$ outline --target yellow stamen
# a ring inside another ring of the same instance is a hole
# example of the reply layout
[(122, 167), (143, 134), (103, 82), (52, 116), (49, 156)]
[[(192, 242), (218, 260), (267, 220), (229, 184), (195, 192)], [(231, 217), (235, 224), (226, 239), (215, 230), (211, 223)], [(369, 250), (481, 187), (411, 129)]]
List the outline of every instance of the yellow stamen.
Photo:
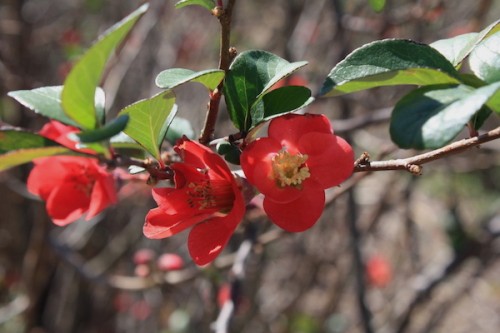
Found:
[(276, 181), (278, 186), (282, 187), (289, 186), (300, 186), (304, 180), (310, 177), (309, 168), (305, 164), (309, 156), (298, 153), (295, 155), (290, 154), (287, 150), (283, 150), (272, 158), (272, 162), (273, 176)]

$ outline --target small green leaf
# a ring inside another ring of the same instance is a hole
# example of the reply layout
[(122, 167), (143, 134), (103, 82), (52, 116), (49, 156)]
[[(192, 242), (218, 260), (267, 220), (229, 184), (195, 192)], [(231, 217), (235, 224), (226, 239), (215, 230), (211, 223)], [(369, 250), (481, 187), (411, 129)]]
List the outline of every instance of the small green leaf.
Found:
[(142, 100), (128, 106), (120, 111), (119, 115), (129, 115), (130, 119), (124, 132), (138, 143), (155, 158), (160, 159), (160, 153), (159, 148), (164, 139), (166, 131), (176, 112), (175, 100), (175, 96), (172, 91), (167, 90), (147, 99)]
[(311, 103), (314, 100), (311, 96), (311, 92), (308, 88), (301, 86), (286, 86), (271, 91), (263, 95), (262, 98), (258, 99), (251, 108), (250, 115), (252, 119), (252, 128), (261, 122), (283, 114), (295, 111), (304, 107)]
[(129, 120), (129, 115), (121, 115), (116, 118), (105, 126), (94, 130), (90, 130), (81, 132), (76, 135), (81, 143), (85, 143), (100, 142), (109, 139), (124, 130)]
[(458, 135), (469, 121), (500, 89), (500, 82), (476, 89), (464, 85), (454, 86), (429, 86), (416, 89), (405, 96), (395, 106), (391, 120), (390, 131), (392, 140), (401, 148), (430, 149), (442, 147)]
[(500, 81), (500, 32), (496, 33), (478, 45), (470, 54), (469, 62), (471, 70), (480, 78), (486, 82), (489, 83)]
[(232, 63), (224, 81), (224, 94), (230, 117), (236, 127), (243, 131), (247, 131), (251, 125), (251, 117), (249, 113), (254, 103), (264, 95), (276, 83), (307, 64), (307, 62), (299, 62), (291, 63), (271, 53), (259, 50), (252, 50), (241, 53), (237, 56)]
[(62, 109), (60, 96), (63, 86), (51, 86), (49, 87), (43, 87), (30, 90), (22, 90), (9, 92), (8, 95), (13, 98), (21, 104), (35, 112), (68, 125), (79, 127), (79, 124), (67, 116)]
[(61, 154), (75, 155), (76, 153), (68, 148), (64, 147), (53, 141), (39, 135), (33, 133), (15, 129), (0, 129), (0, 171), (16, 166), (33, 161), (33, 159), (40, 157), (44, 157)]
[(180, 8), (191, 5), (197, 5), (205, 8), (209, 10), (211, 10), (215, 7), (216, 7), (214, 0), (180, 0), (182, 1), (178, 1), (175, 5), (176, 8)]
[(385, 0), (368, 0), (369, 3), (372, 8), (375, 12), (380, 12), (384, 9), (386, 2)]
[(182, 84), (189, 82), (197, 82), (203, 84), (208, 90), (212, 91), (218, 86), (224, 77), (224, 71), (215, 69), (206, 70), (197, 72), (187, 69), (177, 68), (162, 71), (157, 77), (155, 82), (158, 87), (164, 89), (172, 89)]
[(165, 139), (172, 144), (175, 144), (178, 140), (184, 136), (190, 139), (194, 139), (195, 135), (195, 132), (190, 122), (186, 119), (179, 117), (175, 117), (171, 123), (167, 131)]
[(240, 148), (235, 145), (230, 143), (231, 142), (220, 142), (219, 144), (218, 142), (216, 149), (218, 154), (222, 155), (227, 162), (237, 165), (240, 165), (240, 160), (241, 152)]
[(460, 35), (450, 38), (436, 41), (430, 45), (446, 57), (455, 67), (459, 66), (462, 62), (474, 49), (481, 42), (500, 30), (500, 19), (478, 33), (469, 33)]
[(457, 71), (447, 59), (436, 50), (427, 45), (407, 40), (388, 39), (367, 44), (355, 50), (333, 68), (321, 88), (320, 95), (327, 97), (339, 95), (377, 87), (407, 84), (416, 85), (429, 85), (459, 83)]
[(95, 101), (96, 90), (108, 59), (125, 38), (133, 26), (148, 8), (148, 4), (144, 4), (131, 14), (107, 30), (93, 46), (83, 55), (70, 72), (65, 81), (61, 96), (62, 102), (62, 106), (66, 114), (84, 129), (94, 129), (99, 127), (100, 116), (96, 114)]

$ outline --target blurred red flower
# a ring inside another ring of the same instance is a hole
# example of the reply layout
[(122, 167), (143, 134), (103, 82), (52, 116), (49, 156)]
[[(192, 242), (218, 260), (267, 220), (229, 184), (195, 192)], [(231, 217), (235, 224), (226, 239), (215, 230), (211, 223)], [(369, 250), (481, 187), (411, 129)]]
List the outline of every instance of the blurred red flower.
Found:
[(222, 158), (201, 144), (182, 138), (174, 148), (184, 161), (180, 163), (175, 163), (171, 165), (174, 175), (175, 188), (153, 188), (153, 196), (159, 207), (152, 209), (147, 215), (143, 230), (146, 237), (156, 239), (169, 237), (193, 226), (188, 239), (188, 248), (191, 256), (196, 264), (203, 265), (213, 261), (225, 246), (244, 214), (245, 205), (240, 186)]
[(325, 189), (338, 185), (352, 174), (353, 170), (354, 156), (352, 148), (345, 140), (334, 135), (328, 118), (322, 115), (308, 114), (304, 115), (290, 114), (273, 119), (270, 123), (267, 137), (257, 139), (249, 144), (243, 152), (241, 158), (241, 165), (249, 183), (255, 186), (264, 196), (263, 208), (271, 220), (283, 229), (292, 232), (299, 232), (310, 228), (319, 218), (323, 210), (325, 201)]
[[(33, 160), (35, 165), (30, 174), (27, 181), (27, 187), (30, 192), (41, 197), (46, 203), (47, 212), (55, 224), (63, 226), (75, 221), (86, 213), (86, 220), (93, 218), (108, 206), (117, 202), (116, 190), (113, 176), (93, 158), (70, 156), (52, 156)], [(88, 149), (79, 149), (76, 142), (69, 139), (68, 135), (79, 131), (78, 129), (52, 120), (38, 133), (69, 148), (82, 152), (96, 154)]]
[(54, 156), (56, 157), (40, 158), (34, 161), (35, 165), (30, 174), (27, 181), (27, 187), (30, 192), (41, 197), (46, 203), (47, 212), (55, 224), (63, 226), (75, 221), (86, 213), (86, 220), (93, 218), (108, 206), (117, 202), (113, 176), (109, 173), (92, 158), (69, 156)]
[(367, 280), (372, 286), (379, 287), (384, 287), (388, 285), (392, 279), (392, 270), (390, 264), (385, 257), (378, 255), (371, 257), (367, 262), (365, 267)]

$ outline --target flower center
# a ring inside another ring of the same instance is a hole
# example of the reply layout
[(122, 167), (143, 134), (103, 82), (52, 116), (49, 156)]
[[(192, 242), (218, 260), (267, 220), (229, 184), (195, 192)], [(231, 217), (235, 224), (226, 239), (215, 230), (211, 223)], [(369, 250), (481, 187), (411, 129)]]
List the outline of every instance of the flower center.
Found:
[(187, 186), (188, 203), (191, 208), (197, 208), (201, 210), (209, 209), (226, 213), (230, 211), (233, 205), (235, 198), (234, 192), (231, 183), (224, 180), (209, 180), (207, 179), (201, 182), (190, 182)]
[(91, 197), (92, 190), (96, 181), (95, 174), (90, 170), (86, 167), (81, 165), (77, 165), (72, 169), (70, 174), (69, 179), (73, 184), (74, 188), (82, 192), (84, 192), (87, 197)]
[(272, 158), (272, 166), (274, 178), (280, 187), (291, 186), (299, 186), (306, 179), (310, 177), (309, 168), (305, 164), (309, 156), (298, 153), (298, 154), (293, 155), (284, 149)]

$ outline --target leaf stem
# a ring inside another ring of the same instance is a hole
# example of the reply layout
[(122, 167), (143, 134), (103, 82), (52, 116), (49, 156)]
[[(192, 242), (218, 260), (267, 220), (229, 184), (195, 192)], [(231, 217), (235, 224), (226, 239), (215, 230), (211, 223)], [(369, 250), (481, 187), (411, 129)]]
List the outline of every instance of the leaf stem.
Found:
[[(220, 54), (219, 59), (219, 68), (227, 72), (231, 63), (231, 62), (235, 55), (235, 50), (230, 47), (230, 37), (232, 13), (236, 0), (229, 0), (225, 8), (224, 8), (221, 0), (217, 2), (218, 6), (214, 12), (220, 22), (221, 28)], [(215, 90), (211, 93), (206, 117), (204, 127), (199, 138), (199, 142), (206, 145), (212, 140), (215, 129), (215, 125), (219, 108), (220, 101), (222, 94), (223, 80)]]
[(451, 155), (459, 153), (484, 143), (500, 138), (500, 126), (494, 129), (481, 135), (466, 139), (460, 140), (438, 149), (411, 157), (402, 159), (398, 159), (383, 161), (370, 161), (368, 153), (363, 153), (361, 157), (354, 163), (354, 172), (367, 172), (393, 170), (406, 170), (416, 175), (420, 175), (422, 172), (422, 165), (445, 157)]

